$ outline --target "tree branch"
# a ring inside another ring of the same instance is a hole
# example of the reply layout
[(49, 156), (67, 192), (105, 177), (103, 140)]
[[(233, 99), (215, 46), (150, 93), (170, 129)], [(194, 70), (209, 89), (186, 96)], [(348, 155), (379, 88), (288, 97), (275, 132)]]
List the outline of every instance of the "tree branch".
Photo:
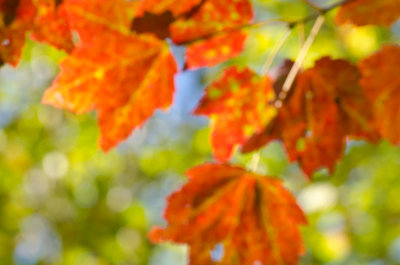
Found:
[(279, 41), (273, 48), (267, 60), (263, 66), (261, 72), (262, 75), (267, 75), (268, 72), (272, 64), (278, 53), (287, 39), (290, 35), (292, 31), (292, 29), (290, 28), (288, 28)]
[(321, 14), (322, 15), (318, 16), (310, 33), (306, 41), (302, 47), (296, 60), (295, 63), (291, 69), (283, 85), (281, 93), (278, 95), (278, 99), (275, 103), (275, 106), (279, 108), (280, 107), (282, 106), (282, 103), (290, 89), (305, 59), (308, 52), (318, 33), (322, 26), (325, 19), (323, 15)]
[(322, 9), (311, 1), (312, 0), (302, 0), (302, 1), (316, 11), (320, 13), (322, 12)]
[(238, 26), (223, 30), (214, 32), (210, 34), (205, 35), (195, 39), (184, 41), (185, 42), (175, 43), (178, 45), (189, 45), (198, 41), (206, 40), (210, 38), (239, 30), (243, 30), (252, 28), (256, 28), (277, 23), (281, 23), (286, 24), (289, 28), (293, 28), (299, 24), (306, 23), (317, 19), (320, 15), (324, 15), (328, 12), (338, 7), (356, 0), (343, 0), (321, 9), (305, 17), (298, 20), (290, 21), (280, 18), (271, 19), (257, 22), (249, 24), (238, 25)]

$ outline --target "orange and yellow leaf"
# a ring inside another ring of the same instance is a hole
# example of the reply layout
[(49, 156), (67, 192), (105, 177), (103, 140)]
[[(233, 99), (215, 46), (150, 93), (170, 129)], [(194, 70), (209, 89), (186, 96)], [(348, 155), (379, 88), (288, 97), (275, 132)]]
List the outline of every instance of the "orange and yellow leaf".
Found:
[(399, 73), (400, 69), (399, 63), (400, 57), (400, 46), (384, 46), (381, 51), (363, 60), (359, 63), (359, 67), (362, 74), (361, 85), (372, 104), (369, 108), (372, 108), (374, 113), (376, 123), (379, 130), (383, 137), (387, 139), (394, 144), (398, 144), (400, 141), (400, 130), (398, 124), (400, 124), (400, 111), (399, 107), (400, 87), (400, 77)]
[(174, 87), (174, 76), (176, 72), (176, 65), (166, 43), (154, 37), (146, 35), (140, 36), (129, 31), (129, 17), (134, 14), (127, 7), (126, 2), (121, 0), (119, 6), (108, 4), (101, 4), (95, 0), (66, 0), (66, 9), (71, 22), (71, 27), (79, 32), (81, 41), (69, 56), (61, 64), (61, 71), (51, 87), (46, 92), (43, 98), (43, 102), (60, 108), (64, 108), (77, 113), (82, 113), (92, 110), (97, 110), (101, 132), (100, 145), (103, 150), (108, 150), (129, 136), (133, 129), (141, 125), (159, 108), (166, 109), (172, 102)]
[(64, 5), (63, 3), (57, 4), (55, 0), (38, 0), (36, 4), (38, 11), (38, 17), (36, 18), (35, 25), (33, 31), (33, 38), (38, 41), (46, 42), (50, 44), (59, 49), (65, 50), (67, 53), (71, 52), (74, 47), (72, 39), (72, 34), (70, 29), (68, 20)]
[[(208, 0), (203, 3), (195, 14), (188, 19), (185, 18), (179, 19), (171, 25), (171, 32), (173, 41), (178, 44), (189, 43), (187, 54), (187, 64), (188, 68), (194, 68), (204, 66), (211, 66), (237, 55), (243, 50), (247, 33), (239, 28), (246, 26), (252, 20), (253, 16), (252, 6), (249, 0), (238, 0), (234, 1), (226, 0)], [(234, 38), (235, 43), (231, 42)]]
[(188, 244), (190, 248), (190, 265), (196, 265), (265, 265), (270, 264), (293, 265), (298, 264), (298, 258), (304, 251), (299, 226), (307, 223), (305, 216), (290, 193), (283, 187), (281, 181), (249, 172), (242, 168), (228, 165), (206, 164), (191, 169), (187, 172), (189, 182), (168, 198), (168, 205), (164, 215), (169, 225), (165, 228), (154, 228), (149, 235), (152, 242), (160, 242), (169, 241)]
[(248, 68), (240, 70), (236, 67), (227, 68), (221, 78), (208, 86), (205, 94), (194, 113), (209, 116), (213, 119), (212, 132), (212, 144), (215, 158), (221, 161), (225, 161), (231, 157), (234, 147), (242, 144), (253, 134), (261, 130), (266, 123), (275, 115), (275, 110), (270, 104), (274, 98), (274, 93), (270, 81), (267, 77), (261, 77)]
[(359, 26), (368, 25), (380, 25), (389, 26), (397, 20), (400, 16), (400, 4), (398, 0), (357, 0), (353, 1), (349, 1), (349, 3), (345, 3), (340, 9), (337, 15), (336, 20), (339, 24), (343, 24), (349, 22)]

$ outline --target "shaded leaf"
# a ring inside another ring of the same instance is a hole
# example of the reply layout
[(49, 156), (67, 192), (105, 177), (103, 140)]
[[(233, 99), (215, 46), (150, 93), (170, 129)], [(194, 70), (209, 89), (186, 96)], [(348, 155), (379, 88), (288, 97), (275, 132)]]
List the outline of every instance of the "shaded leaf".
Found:
[(2, 16), (0, 22), (0, 61), (8, 63), (14, 66), (17, 65), (21, 56), (22, 50), (25, 44), (25, 34), (33, 28), (34, 21), (36, 14), (36, 9), (32, 1), (33, 0), (0, 0), (0, 15)]
[(1, 25), (8, 26), (16, 19), (17, 15), (18, 7), (20, 3), (20, 1), (18, 0), (2, 0), (0, 3), (2, 19), (3, 24)]
[(312, 68), (299, 75), (297, 85), (279, 110), (276, 118), (265, 128), (264, 132), (253, 135), (243, 148), (243, 152), (248, 152), (256, 149), (274, 139), (281, 139), (286, 147), (290, 160), (299, 162), (304, 172), (309, 176), (316, 170), (326, 166), (332, 172), (336, 162), (342, 157), (346, 141), (348, 137), (367, 139), (371, 141), (376, 141), (380, 138), (374, 126), (372, 113), (369, 107), (370, 103), (359, 86), (360, 75), (357, 68), (346, 61), (323, 58)]
[(400, 46), (384, 46), (381, 51), (363, 60), (359, 63), (359, 67), (362, 74), (361, 85), (367, 95), (371, 101), (374, 114), (377, 125), (381, 134), (392, 143), (397, 144), (400, 142), (400, 128), (397, 126), (400, 122), (400, 111), (399, 107), (400, 87), (400, 78), (399, 73), (400, 69), (399, 65), (400, 55)]
[(265, 124), (275, 115), (275, 110), (270, 104), (274, 98), (274, 94), (268, 77), (261, 77), (248, 68), (240, 70), (236, 67), (227, 68), (222, 77), (208, 86), (204, 95), (194, 113), (210, 116), (213, 120), (212, 131), (212, 144), (215, 158), (221, 161), (225, 161), (231, 157), (234, 147), (245, 142), (248, 137), (262, 129)]
[(206, 0), (178, 1), (163, 0), (163, 1), (144, 0), (138, 4), (136, 11), (136, 16), (133, 20), (131, 30), (137, 33), (149, 33), (153, 34), (159, 38), (164, 39), (170, 37), (170, 25), (178, 19), (188, 19), (198, 12)]
[[(304, 215), (292, 196), (282, 185), (281, 181), (248, 172), (242, 168), (228, 165), (206, 164), (191, 169), (187, 172), (189, 182), (168, 198), (168, 204), (165, 215), (168, 225), (165, 229), (159, 228), (153, 229), (149, 236), (153, 242), (159, 242), (170, 241), (189, 244), (190, 248), (190, 265), (222, 264), (226, 265), (283, 264), (292, 265), (297, 264), (299, 255), (303, 254), (303, 246), (299, 226), (306, 223)], [(216, 246), (222, 246), (222, 257), (213, 257), (212, 253)]]
[(343, 24), (349, 22), (359, 26), (372, 24), (375, 25), (382, 25), (389, 26), (397, 20), (400, 16), (400, 5), (398, 0), (355, 0), (345, 4), (340, 8), (336, 18), (336, 20), (339, 24)]
[(178, 16), (187, 12), (191, 10), (203, 1), (201, 0), (142, 0), (139, 5), (138, 12), (140, 14), (147, 12), (155, 14), (162, 14), (166, 12), (171, 11), (174, 16)]

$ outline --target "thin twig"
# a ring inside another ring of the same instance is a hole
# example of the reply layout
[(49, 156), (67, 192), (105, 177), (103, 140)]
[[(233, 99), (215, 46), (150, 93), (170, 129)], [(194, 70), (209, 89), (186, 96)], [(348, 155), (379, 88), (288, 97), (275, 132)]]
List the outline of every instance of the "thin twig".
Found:
[(253, 155), (248, 167), (252, 172), (256, 172), (257, 170), (260, 159), (260, 154), (261, 153), (257, 152)]
[(287, 28), (287, 29), (284, 33), (280, 39), (273, 48), (267, 60), (263, 66), (261, 72), (262, 75), (267, 75), (268, 72), (272, 64), (278, 53), (287, 39), (290, 35), (292, 31), (292, 29), (291, 28)]
[(278, 95), (278, 99), (275, 104), (278, 107), (282, 106), (282, 103), (290, 89), (301, 67), (310, 48), (323, 24), (325, 17), (321, 15), (317, 17), (317, 18), (307, 39), (300, 51), (298, 56), (283, 85), (281, 93)]
[(305, 27), (304, 23), (300, 23), (298, 26), (299, 40), (300, 48), (301, 50), (301, 46), (302, 48), (305, 42)]
[(323, 9), (318, 6), (310, 0), (302, 0), (302, 1), (316, 11), (320, 13), (324, 12), (323, 11)]

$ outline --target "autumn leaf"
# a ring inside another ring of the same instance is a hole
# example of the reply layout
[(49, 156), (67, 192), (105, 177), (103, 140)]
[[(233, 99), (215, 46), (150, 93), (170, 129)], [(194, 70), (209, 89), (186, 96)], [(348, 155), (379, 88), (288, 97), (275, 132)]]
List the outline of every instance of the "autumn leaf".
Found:
[(400, 89), (400, 78), (399, 73), (400, 69), (399, 65), (400, 55), (400, 46), (384, 46), (381, 51), (363, 60), (359, 63), (359, 67), (362, 74), (361, 85), (369, 99), (371, 100), (377, 126), (382, 136), (394, 144), (398, 144), (400, 141), (400, 131), (398, 125), (400, 122), (400, 111), (399, 107)]
[(183, 0), (178, 1), (174, 0), (173, 1), (169, 0), (158, 1), (150, 0), (144, 0), (137, 4), (136, 15), (132, 22), (132, 31), (139, 33), (150, 33), (161, 39), (170, 38), (171, 36), (170, 27), (172, 23), (179, 19), (189, 19), (200, 10), (201, 6), (205, 3), (206, 0)]
[(162, 14), (168, 11), (171, 11), (175, 18), (176, 17), (189, 11), (204, 0), (142, 0), (139, 5), (137, 13), (142, 14), (148, 12), (154, 14)]
[(0, 64), (7, 63), (16, 66), (18, 63), (21, 56), (22, 50), (25, 44), (25, 34), (33, 27), (36, 11), (34, 4), (31, 0), (0, 0), (0, 50)]
[(139, 34), (144, 33), (149, 33), (153, 34), (160, 39), (164, 39), (170, 37), (170, 25), (175, 21), (175, 17), (173, 15), (169, 10), (161, 14), (154, 14), (147, 12), (144, 13), (144, 15), (136, 17), (134, 19), (132, 22), (131, 30)]
[(130, 135), (133, 129), (141, 125), (159, 108), (167, 108), (171, 105), (174, 89), (174, 75), (176, 71), (176, 65), (174, 59), (170, 53), (167, 43), (151, 36), (134, 34), (129, 32), (131, 10), (127, 10), (125, 1), (114, 1), (112, 7), (107, 4), (101, 4), (96, 0), (85, 1), (73, 0), (66, 0), (66, 9), (71, 22), (71, 27), (79, 33), (81, 41), (69, 56), (61, 64), (61, 71), (51, 87), (46, 92), (43, 98), (43, 102), (61, 108), (65, 108), (77, 113), (82, 113), (92, 110), (97, 110), (101, 134), (100, 145), (103, 150), (109, 150)]
[[(259, 175), (249, 172), (242, 168), (228, 165), (206, 164), (191, 169), (187, 172), (189, 182), (168, 198), (168, 205), (164, 215), (169, 225), (164, 229), (160, 228), (154, 228), (149, 235), (151, 240), (158, 243), (168, 241), (188, 244), (190, 248), (190, 265), (236, 265), (273, 264), (292, 265), (297, 264), (299, 255), (303, 254), (303, 246), (299, 229), (299, 225), (306, 224), (305, 216), (290, 193), (283, 187), (280, 180)], [(222, 248), (219, 255), (212, 255), (218, 247)]]
[(359, 26), (368, 25), (370, 24), (375, 25), (380, 25), (389, 26), (397, 20), (400, 16), (400, 5), (398, 0), (357, 0), (353, 1), (350, 1), (342, 6), (337, 14), (336, 20), (339, 24), (343, 24), (349, 22)]
[(64, 3), (59, 3), (55, 0), (38, 0), (36, 4), (37, 5), (38, 13), (32, 35), (34, 39), (38, 41), (45, 42), (59, 49), (65, 50), (67, 53), (71, 52), (74, 47), (72, 39), (71, 29), (70, 29)]
[(246, 32), (239, 28), (249, 23), (253, 16), (251, 4), (248, 0), (241, 0), (233, 2), (226, 0), (222, 1), (210, 0), (176, 1), (165, 0), (161, 1), (146, 0), (139, 3), (138, 16), (132, 21), (132, 30), (138, 33), (151, 33), (162, 39), (169, 37), (178, 45), (187, 44), (187, 51), (186, 55), (188, 68), (192, 68), (215, 65), (232, 57), (236, 56), (243, 50), (247, 36)]
[(239, 0), (235, 1), (225, 0), (206, 0), (195, 14), (188, 19), (184, 18), (178, 20), (171, 25), (171, 33), (173, 41), (177, 44), (188, 43), (187, 52), (187, 65), (189, 69), (205, 66), (211, 66), (237, 55), (243, 50), (247, 33), (240, 28), (246, 25), (252, 20), (253, 16), (252, 5), (248, 0)]
[(58, 48), (69, 52), (73, 49), (73, 45), (70, 30), (68, 26), (68, 22), (62, 4), (57, 7), (57, 1), (53, 0), (39, 0), (35, 1), (29, 0), (2, 0), (0, 3), (0, 14), (2, 17), (0, 28), (0, 41), (2, 44), (0, 47), (0, 55), (2, 63), (6, 62), (14, 66), (18, 65), (25, 42), (26, 33), (32, 31), (33, 38), (38, 41), (46, 42)]
[(336, 162), (342, 157), (346, 141), (348, 137), (367, 140), (375, 142), (379, 139), (379, 135), (375, 129), (373, 122), (373, 117), (370, 107), (370, 103), (359, 86), (360, 74), (357, 68), (344, 60), (333, 60), (326, 57), (316, 62), (315, 66), (299, 75), (297, 84), (278, 112), (277, 117), (267, 125), (263, 132), (253, 135), (243, 148), (243, 152), (252, 151), (274, 139), (281, 139), (286, 147), (290, 160), (299, 162), (302, 169), (309, 176), (318, 169), (325, 167), (332, 171)]
[(247, 37), (247, 33), (243, 31), (239, 31), (235, 30), (228, 34), (223, 34), (217, 35), (213, 37), (206, 41), (202, 41), (196, 42), (188, 47), (186, 54), (186, 64), (189, 69), (205, 66), (212, 66), (236, 56), (240, 54), (244, 48)]
[(225, 161), (231, 157), (234, 147), (245, 142), (248, 137), (262, 129), (265, 124), (275, 115), (275, 108), (270, 105), (274, 98), (274, 93), (270, 81), (267, 77), (261, 77), (251, 70), (247, 68), (240, 70), (236, 67), (227, 68), (222, 77), (208, 86), (205, 94), (195, 111), (195, 114), (209, 116), (213, 119), (212, 132), (212, 144), (215, 158), (221, 161)]

